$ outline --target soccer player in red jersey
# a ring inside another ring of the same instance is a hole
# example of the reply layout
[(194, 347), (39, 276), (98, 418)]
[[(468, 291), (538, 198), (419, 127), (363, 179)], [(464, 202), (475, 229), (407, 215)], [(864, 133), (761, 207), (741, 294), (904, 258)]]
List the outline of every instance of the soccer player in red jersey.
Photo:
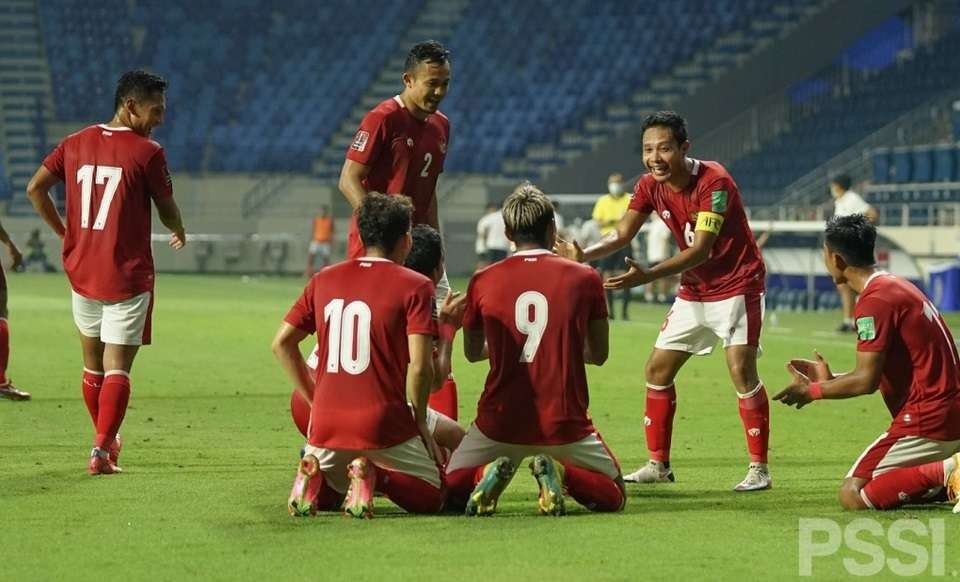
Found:
[[(73, 318), (80, 333), (84, 364), (83, 396), (97, 433), (87, 470), (93, 475), (119, 472), (117, 461), (120, 445), (118, 433), (130, 395), (130, 372), (139, 347), (150, 343), (155, 271), (151, 249), (151, 200), (156, 207), (161, 221), (171, 231), (170, 246), (179, 250), (187, 240), (178, 207), (173, 198), (172, 184), (162, 146), (150, 139), (151, 131), (164, 120), (166, 80), (144, 71), (136, 70), (125, 73), (118, 81), (115, 96), (115, 115), (109, 123), (90, 126), (64, 139), (47, 157), (28, 185), (28, 195), (38, 213), (63, 241), (63, 265), (72, 287)], [(48, 192), (58, 182), (66, 182), (66, 222), (61, 218)]]
[[(440, 471), (435, 460), (441, 456), (427, 426), (426, 406), (432, 380), (432, 352), (436, 326), (434, 318), (434, 284), (430, 279), (402, 266), (411, 245), (411, 204), (407, 197), (369, 194), (358, 211), (358, 225), (368, 255), (329, 267), (315, 275), (285, 318), (273, 342), (273, 351), (297, 389), (313, 403), (307, 443), (288, 502), (288, 511), (297, 517), (336, 508), (346, 493), (343, 509), (353, 517), (372, 517), (374, 491), (379, 491), (410, 513), (436, 513), (442, 508), (445, 496)], [(320, 365), (312, 379), (298, 345), (313, 332), (319, 336)], [(411, 416), (408, 396), (414, 412)]]
[(556, 236), (554, 209), (547, 196), (528, 182), (518, 187), (502, 206), (507, 236), (519, 249), (513, 256), (477, 272), (469, 284), (463, 321), (465, 354), (469, 361), (490, 360), (490, 369), (473, 424), (446, 466), (451, 498), (465, 504), (466, 515), (491, 515), (522, 458), (533, 456), (530, 468), (540, 487), (539, 510), (546, 515), (565, 514), (564, 490), (585, 507), (595, 511), (620, 511), (625, 503), (624, 485), (618, 463), (594, 427), (587, 410), (589, 401), (585, 364), (602, 365), (608, 356), (608, 314), (601, 279), (594, 269), (560, 258), (551, 252)]
[[(402, 78), (404, 88), (400, 94), (382, 102), (365, 115), (346, 154), (339, 181), (339, 188), (353, 208), (357, 209), (368, 192), (405, 195), (411, 198), (414, 210), (413, 224), (427, 224), (439, 231), (436, 188), (439, 176), (442, 172), (450, 138), (450, 122), (438, 108), (448, 92), (451, 76), (450, 52), (436, 41), (426, 41), (413, 46), (408, 54)], [(431, 395), (431, 407), (455, 420), (458, 416), (456, 384), (451, 376), (440, 390)], [(354, 216), (349, 229), (347, 258), (362, 257), (364, 252)], [(438, 305), (450, 290), (445, 271), (437, 285)]]
[(690, 147), (685, 120), (674, 112), (664, 111), (649, 115), (642, 125), (642, 156), (649, 173), (638, 180), (628, 210), (613, 233), (583, 251), (576, 243), (560, 242), (557, 252), (581, 262), (596, 260), (630, 244), (651, 212), (657, 212), (673, 234), (681, 252), (649, 269), (628, 258), (629, 272), (606, 280), (605, 287), (618, 289), (643, 285), (664, 277), (682, 274), (678, 297), (666, 317), (645, 370), (647, 389), (644, 423), (650, 462), (625, 477), (626, 482), (647, 483), (675, 480), (669, 463), (673, 421), (676, 410), (675, 376), (692, 355), (710, 355), (718, 340), (722, 340), (730, 376), (736, 390), (750, 457), (747, 475), (734, 489), (739, 492), (767, 489), (773, 485), (767, 464), (770, 404), (756, 368), (762, 322), (765, 267), (747, 220), (738, 187), (721, 163), (697, 160), (686, 156)]
[[(7, 306), (8, 298), (5, 272), (0, 265), (0, 399), (7, 399), (16, 401), (27, 400), (31, 399), (31, 394), (17, 389), (12, 383), (7, 375), (7, 370), (10, 352), (9, 341), (8, 310)], [(17, 246), (10, 238), (4, 228), (0, 224), (0, 242), (6, 246), (12, 260), (11, 269), (16, 270), (22, 262), (22, 256)]]
[(836, 376), (818, 352), (815, 361), (796, 359), (787, 364), (794, 381), (773, 399), (800, 408), (819, 399), (847, 399), (880, 391), (893, 420), (889, 428), (862, 453), (845, 478), (838, 493), (841, 505), (848, 509), (893, 509), (908, 503), (920, 503), (947, 499), (956, 504), (954, 512), (960, 511), (960, 357), (948, 326), (927, 297), (911, 283), (876, 268), (874, 257), (876, 229), (863, 214), (835, 217), (827, 223), (824, 251), (825, 264), (836, 285), (847, 284), (860, 295), (854, 310), (858, 338), (855, 370)]

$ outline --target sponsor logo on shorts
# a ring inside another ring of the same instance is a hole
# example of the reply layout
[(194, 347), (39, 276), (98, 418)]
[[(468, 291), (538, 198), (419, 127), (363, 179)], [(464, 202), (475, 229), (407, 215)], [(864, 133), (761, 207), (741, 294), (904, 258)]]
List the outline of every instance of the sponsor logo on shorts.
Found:
[(356, 135), (351, 145), (351, 149), (356, 151), (361, 152), (365, 151), (366, 146), (369, 140), (370, 135), (368, 131), (363, 130), (359, 130)]
[(872, 316), (859, 318), (856, 321), (858, 335), (858, 339), (862, 341), (869, 341), (876, 338), (875, 323), (874, 318)]

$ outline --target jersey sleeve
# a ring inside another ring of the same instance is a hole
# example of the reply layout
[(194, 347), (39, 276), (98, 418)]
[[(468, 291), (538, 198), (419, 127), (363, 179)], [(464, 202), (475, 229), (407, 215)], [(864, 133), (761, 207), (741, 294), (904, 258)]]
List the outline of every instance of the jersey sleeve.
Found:
[(477, 276), (474, 276), (469, 282), (466, 294), (465, 303), (465, 309), (461, 326), (465, 329), (474, 329), (482, 327), (482, 315), (477, 296), (476, 284)]
[(347, 151), (347, 159), (369, 166), (377, 159), (382, 149), (389, 146), (388, 142), (386, 117), (378, 111), (369, 111), (364, 118)]
[(855, 310), (855, 321), (857, 333), (857, 351), (864, 352), (886, 352), (896, 332), (896, 313), (887, 302), (873, 296), (869, 296), (858, 300)]
[(719, 234), (723, 226), (725, 214), (729, 205), (730, 197), (738, 195), (737, 190), (731, 179), (724, 176), (713, 181), (698, 190), (698, 215), (695, 230), (700, 231), (707, 231), (715, 234)]
[(591, 321), (603, 319), (607, 319), (609, 315), (607, 303), (601, 278), (599, 272), (594, 269), (590, 269), (586, 283), (586, 297), (589, 314), (588, 319)]
[(285, 322), (306, 332), (312, 334), (316, 332), (316, 315), (314, 298), (316, 286), (317, 276), (314, 276), (307, 285), (302, 294), (290, 309), (284, 319)]
[(172, 179), (169, 173), (164, 150), (160, 147), (150, 159), (145, 168), (145, 174), (148, 188), (152, 198), (155, 200), (160, 200), (173, 196)]
[(437, 336), (437, 325), (434, 316), (435, 291), (434, 286), (430, 281), (426, 281), (413, 292), (408, 299), (406, 308), (407, 328), (407, 335), (419, 334)]
[[(641, 178), (636, 184), (627, 209), (633, 210), (641, 214), (648, 214), (654, 211), (654, 207), (652, 201), (652, 195), (648, 182)], [(594, 212), (596, 213), (596, 208)]]
[(45, 168), (62, 181), (65, 181), (64, 156), (64, 142), (61, 142), (44, 160), (42, 164)]

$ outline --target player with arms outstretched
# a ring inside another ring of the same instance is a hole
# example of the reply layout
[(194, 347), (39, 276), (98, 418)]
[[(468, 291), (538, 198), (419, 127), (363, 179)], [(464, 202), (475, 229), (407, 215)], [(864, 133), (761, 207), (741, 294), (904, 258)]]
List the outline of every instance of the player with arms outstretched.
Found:
[[(2, 266), (0, 266), (0, 399), (7, 399), (17, 401), (27, 400), (31, 399), (31, 394), (16, 388), (7, 375), (10, 351), (8, 317), (8, 300), (6, 276)], [(11, 269), (16, 271), (22, 263), (22, 255), (17, 246), (9, 236), (5, 229), (0, 224), (0, 242), (6, 246), (11, 258)]]
[(907, 503), (922, 503), (946, 499), (957, 504), (953, 511), (960, 512), (960, 361), (955, 341), (943, 319), (927, 297), (910, 282), (877, 269), (874, 258), (876, 230), (870, 220), (862, 214), (835, 217), (827, 223), (823, 260), (836, 285), (846, 284), (860, 295), (855, 307), (855, 320), (858, 337), (855, 370), (836, 376), (818, 352), (815, 361), (793, 359), (787, 366), (794, 381), (773, 399), (801, 408), (815, 400), (851, 398), (873, 393), (879, 389), (893, 419), (889, 428), (863, 452), (843, 481), (839, 493), (840, 504), (847, 509), (895, 509)]
[(589, 398), (585, 364), (603, 365), (608, 355), (608, 312), (600, 277), (594, 269), (562, 259), (551, 252), (557, 232), (552, 203), (537, 187), (525, 182), (502, 205), (507, 237), (516, 244), (517, 253), (476, 273), (469, 284), (463, 321), (465, 356), (472, 362), (490, 359), (490, 369), (473, 424), (446, 466), (451, 499), (465, 506), (466, 515), (491, 515), (522, 458), (533, 456), (530, 468), (540, 488), (539, 509), (542, 514), (562, 515), (566, 512), (564, 492), (592, 511), (620, 511), (625, 503), (624, 485), (618, 463), (597, 432), (588, 413)]
[[(367, 256), (334, 265), (315, 275), (285, 318), (273, 342), (273, 351), (297, 390), (312, 402), (308, 440), (288, 502), (288, 511), (295, 516), (311, 515), (318, 510), (335, 510), (342, 503), (345, 512), (357, 518), (372, 517), (374, 491), (379, 491), (410, 513), (436, 513), (442, 508), (445, 496), (440, 471), (435, 461), (441, 456), (427, 425), (427, 404), (433, 372), (432, 354), (436, 325), (434, 318), (434, 284), (430, 279), (402, 266), (411, 246), (411, 204), (407, 197), (372, 193), (366, 196), (356, 216)], [(320, 364), (312, 378), (298, 345), (313, 332), (319, 337)]]
[(685, 120), (674, 112), (664, 111), (649, 115), (642, 124), (642, 156), (648, 173), (638, 180), (628, 210), (615, 229), (600, 242), (583, 250), (574, 242), (558, 244), (558, 252), (577, 261), (594, 261), (630, 244), (651, 212), (659, 214), (676, 239), (681, 252), (648, 269), (628, 258), (629, 272), (606, 280), (605, 287), (618, 289), (646, 284), (661, 278), (682, 274), (678, 296), (667, 315), (646, 366), (647, 395), (644, 422), (650, 461), (634, 473), (624, 476), (627, 482), (647, 483), (674, 481), (669, 457), (677, 398), (675, 376), (692, 355), (710, 355), (718, 340), (722, 340), (729, 373), (736, 390), (750, 457), (747, 475), (735, 488), (736, 492), (768, 489), (772, 483), (767, 463), (769, 431), (769, 402), (756, 368), (762, 322), (765, 267), (748, 223), (737, 185), (723, 166), (717, 162), (696, 160), (687, 156), (690, 147)]
[[(151, 200), (156, 207), (161, 221), (171, 232), (170, 246), (179, 250), (187, 241), (162, 146), (149, 138), (153, 129), (164, 122), (166, 80), (147, 72), (136, 70), (125, 73), (118, 81), (115, 96), (115, 117), (108, 123), (91, 126), (65, 138), (41, 164), (28, 186), (28, 195), (36, 211), (63, 241), (63, 265), (72, 287), (73, 317), (80, 334), (84, 362), (83, 396), (97, 433), (87, 470), (93, 475), (119, 473), (117, 462), (120, 446), (119, 431), (131, 392), (130, 373), (139, 347), (151, 343), (151, 321), (154, 298), (154, 266), (151, 249)], [(48, 192), (58, 182), (66, 182), (66, 223), (60, 216)]]

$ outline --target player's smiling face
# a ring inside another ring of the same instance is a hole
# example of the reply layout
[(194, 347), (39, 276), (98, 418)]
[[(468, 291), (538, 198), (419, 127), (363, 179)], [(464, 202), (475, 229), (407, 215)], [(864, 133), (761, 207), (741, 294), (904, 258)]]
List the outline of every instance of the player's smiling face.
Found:
[(689, 148), (689, 142), (678, 144), (669, 127), (663, 126), (653, 126), (646, 129), (642, 137), (642, 152), (644, 165), (657, 182), (668, 182), (672, 176), (680, 175), (684, 172), (685, 155)]
[(140, 100), (132, 99), (128, 99), (125, 105), (128, 121), (128, 126), (139, 134), (148, 137), (151, 133), (153, 129), (163, 124), (165, 112), (165, 97), (161, 92)]
[(403, 79), (405, 87), (404, 92), (409, 101), (425, 116), (436, 112), (447, 93), (451, 77), (451, 69), (449, 61), (442, 64), (426, 62), (419, 63), (414, 70), (403, 75)]

